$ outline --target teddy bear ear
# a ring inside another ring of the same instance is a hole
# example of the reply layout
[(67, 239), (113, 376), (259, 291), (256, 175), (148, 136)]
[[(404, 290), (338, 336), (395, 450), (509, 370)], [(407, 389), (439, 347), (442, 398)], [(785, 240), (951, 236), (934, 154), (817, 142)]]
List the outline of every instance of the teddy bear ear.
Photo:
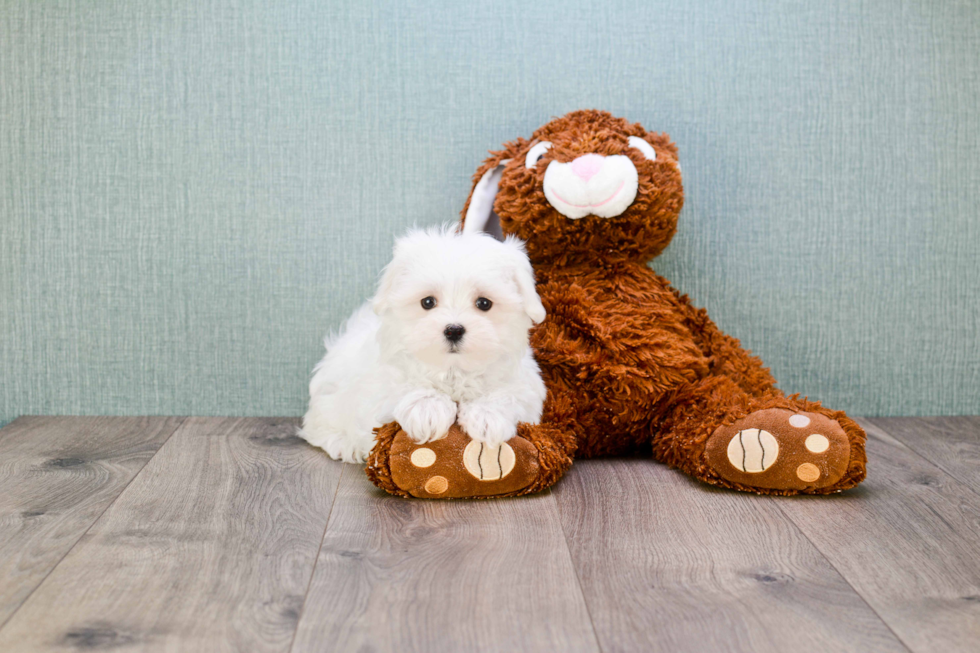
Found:
[(523, 138), (516, 141), (506, 144), (503, 150), (491, 153), (491, 157), (486, 160), (473, 178), (474, 184), (463, 210), (461, 229), (462, 233), (487, 233), (499, 240), (504, 240), (498, 216), (492, 211), (502, 173), (505, 167), (516, 155), (522, 146), (527, 145)]

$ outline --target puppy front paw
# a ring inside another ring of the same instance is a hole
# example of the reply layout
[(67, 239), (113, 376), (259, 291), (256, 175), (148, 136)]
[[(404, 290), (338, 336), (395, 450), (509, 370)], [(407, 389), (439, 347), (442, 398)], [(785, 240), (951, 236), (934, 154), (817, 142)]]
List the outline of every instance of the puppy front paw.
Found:
[(420, 444), (439, 439), (445, 436), (457, 418), (457, 407), (455, 402), (447, 395), (431, 390), (419, 390), (407, 394), (395, 407), (394, 418), (413, 441)]
[(511, 439), (517, 434), (517, 421), (502, 411), (480, 403), (465, 403), (460, 405), (458, 412), (458, 420), (460, 425), (471, 439), (481, 442), (491, 446), (496, 446)]

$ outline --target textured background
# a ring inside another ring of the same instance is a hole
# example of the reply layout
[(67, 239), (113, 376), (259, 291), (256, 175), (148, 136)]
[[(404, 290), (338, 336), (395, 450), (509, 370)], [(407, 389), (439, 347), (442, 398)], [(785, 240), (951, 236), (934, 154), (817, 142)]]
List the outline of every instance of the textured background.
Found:
[(654, 266), (768, 362), (784, 387), (864, 415), (980, 413), (980, 110), (980, 4), (968, 1), (826, 0), (778, 3), (746, 0), (601, 2), (499, 0), (489, 3), (200, 0), (67, 2), (0, 0), (0, 424), (22, 413), (302, 414), (309, 370), (321, 354), (321, 337), (369, 294), (395, 235), (408, 226), (455, 219), (485, 152), (572, 108), (599, 107), (671, 134), (680, 146), (688, 198), (676, 240)]

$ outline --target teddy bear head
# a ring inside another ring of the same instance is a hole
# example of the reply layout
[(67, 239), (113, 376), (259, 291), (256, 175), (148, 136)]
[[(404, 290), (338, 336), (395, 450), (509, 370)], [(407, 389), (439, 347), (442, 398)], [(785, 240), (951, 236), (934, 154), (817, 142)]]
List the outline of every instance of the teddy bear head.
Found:
[(672, 238), (683, 202), (683, 188), (676, 146), (666, 134), (647, 132), (642, 126), (597, 110), (579, 110), (557, 118), (535, 131), (530, 139), (517, 138), (485, 161), (474, 177), (474, 185), (463, 211), (463, 232), (486, 231), (499, 237), (514, 235), (524, 240), (531, 262), (563, 265), (623, 259), (647, 261), (660, 253)]

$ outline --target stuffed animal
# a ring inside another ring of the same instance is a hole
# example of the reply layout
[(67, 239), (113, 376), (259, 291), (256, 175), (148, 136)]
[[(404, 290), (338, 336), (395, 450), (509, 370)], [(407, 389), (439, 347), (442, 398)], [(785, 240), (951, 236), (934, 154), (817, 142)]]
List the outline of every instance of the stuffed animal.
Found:
[(532, 332), (531, 343), (549, 391), (540, 425), (520, 424), (516, 438), (493, 449), (471, 440), (455, 426), (444, 440), (417, 446), (393, 422), (379, 429), (366, 472), (378, 486), (398, 495), (424, 497), (482, 497), (516, 495), (540, 491), (556, 483), (576, 458), (631, 455), (650, 456), (711, 485), (766, 494), (826, 494), (854, 487), (865, 478), (865, 432), (843, 413), (780, 391), (766, 367), (647, 265), (671, 242), (684, 200), (677, 146), (667, 137), (603, 112), (584, 109), (556, 119), (535, 131), (530, 140), (519, 137), (488, 158), (473, 178), (475, 183), (463, 211), (462, 229), (523, 238), (537, 277), (537, 288), (548, 315)]

